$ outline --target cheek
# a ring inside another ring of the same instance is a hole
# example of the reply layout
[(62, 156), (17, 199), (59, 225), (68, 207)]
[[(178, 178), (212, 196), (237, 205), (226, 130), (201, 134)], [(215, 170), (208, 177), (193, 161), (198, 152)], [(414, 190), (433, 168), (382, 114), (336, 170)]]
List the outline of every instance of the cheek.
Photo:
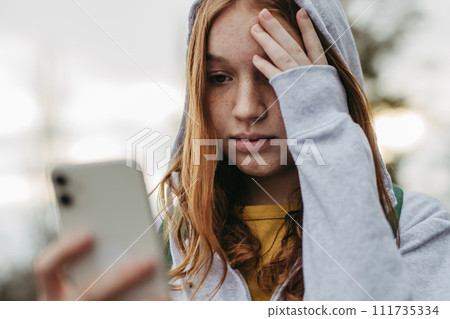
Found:
[(230, 105), (226, 99), (213, 99), (209, 98), (207, 101), (208, 108), (212, 121), (217, 132), (220, 138), (224, 136), (230, 123), (231, 109), (229, 106)]
[(274, 114), (273, 113), (275, 125), (278, 128), (276, 129), (279, 137), (283, 139), (287, 138), (287, 134), (285, 128), (284, 120), (279, 106), (274, 106), (273, 110)]

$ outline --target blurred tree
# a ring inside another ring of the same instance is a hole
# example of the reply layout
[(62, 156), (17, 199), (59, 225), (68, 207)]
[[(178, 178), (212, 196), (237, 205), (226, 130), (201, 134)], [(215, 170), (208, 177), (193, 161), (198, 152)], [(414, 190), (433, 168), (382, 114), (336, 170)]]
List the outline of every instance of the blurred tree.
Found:
[[(375, 3), (375, 0), (341, 0), (342, 5), (347, 13), (352, 32), (356, 42), (359, 53), (365, 81), (366, 91), (374, 108), (384, 105), (390, 107), (405, 106), (404, 96), (386, 96), (379, 88), (380, 61), (390, 55), (393, 55), (398, 49), (402, 39), (415, 29), (414, 27), (422, 16), (418, 9), (417, 4), (415, 0), (401, 1), (395, 2), (382, 0)], [(362, 15), (366, 10), (366, 14)]]
[(36, 214), (29, 214), (31, 228), (25, 227), (24, 236), (28, 236), (29, 240), (34, 243), (35, 249), (34, 255), (30, 257), (28, 261), (23, 261), (10, 266), (11, 269), (5, 277), (0, 279), (0, 301), (27, 301), (36, 299), (35, 286), (32, 265), (35, 256), (49, 243), (56, 238), (57, 232), (53, 212), (49, 209), (48, 205), (42, 204), (34, 208)]
[[(380, 69), (381, 61), (389, 56), (395, 55), (399, 49), (403, 38), (413, 32), (416, 24), (423, 16), (419, 10), (417, 5), (416, 0), (386, 1), (382, 0), (378, 1), (374, 0), (340, 0), (347, 14), (356, 43), (360, 58), (363, 71), (364, 79), (365, 91), (371, 103), (374, 113), (385, 108), (390, 108), (407, 107), (406, 98), (400, 95), (394, 96), (387, 96), (380, 88), (380, 82), (379, 75), (382, 70)], [(397, 183), (396, 171), (401, 158), (400, 156), (386, 165), (394, 183)]]
[(35, 292), (34, 279), (29, 267), (24, 268), (26, 269), (20, 269), (16, 268), (12, 271), (8, 280), (4, 282), (0, 285), (0, 300), (5, 301), (24, 301), (35, 300), (36, 298)]

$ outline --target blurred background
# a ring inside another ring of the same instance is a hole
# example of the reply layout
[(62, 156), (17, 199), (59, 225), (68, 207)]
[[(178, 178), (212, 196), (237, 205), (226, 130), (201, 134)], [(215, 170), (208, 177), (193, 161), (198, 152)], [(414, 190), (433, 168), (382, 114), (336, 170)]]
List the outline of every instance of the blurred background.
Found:
[[(135, 0), (131, 1), (83, 0), (0, 0), (0, 300), (31, 300), (35, 299), (33, 279), (30, 272), (32, 259), (56, 234), (57, 222), (47, 179), (49, 168), (60, 161), (83, 162), (125, 158), (127, 140), (146, 127), (175, 138), (184, 105), (185, 63), (188, 10), (193, 0), (177, 1)], [(450, 3), (445, 0), (380, 0), (361, 17), (374, 0), (342, 0), (355, 35), (365, 75), (365, 87), (373, 106), (378, 141), (394, 181), (407, 190), (428, 193), (450, 207), (450, 57), (449, 25), (447, 15), (450, 10)], [(161, 171), (152, 176), (146, 176), (148, 188), (155, 186)]]

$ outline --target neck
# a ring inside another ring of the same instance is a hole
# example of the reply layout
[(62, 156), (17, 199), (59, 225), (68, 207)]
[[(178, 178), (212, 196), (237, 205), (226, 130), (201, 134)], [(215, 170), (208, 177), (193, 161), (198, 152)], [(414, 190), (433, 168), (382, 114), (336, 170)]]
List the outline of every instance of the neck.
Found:
[(245, 200), (245, 205), (272, 205), (289, 203), (290, 198), (289, 198), (293, 191), (300, 188), (298, 173), (296, 167), (294, 166), (271, 176), (260, 177), (245, 175), (247, 193)]

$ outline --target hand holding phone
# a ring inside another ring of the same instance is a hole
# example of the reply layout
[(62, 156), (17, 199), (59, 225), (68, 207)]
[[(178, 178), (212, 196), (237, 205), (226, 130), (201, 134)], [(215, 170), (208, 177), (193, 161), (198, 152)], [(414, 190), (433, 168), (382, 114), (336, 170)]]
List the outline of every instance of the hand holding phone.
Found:
[[(125, 165), (125, 161), (76, 165), (66, 164), (56, 166), (52, 173), (52, 180), (59, 209), (62, 236), (48, 247), (36, 262), (36, 279), (42, 289), (44, 298), (52, 297), (71, 298), (73, 291), (82, 292), (84, 297), (99, 299), (138, 300), (168, 297), (168, 284), (162, 249), (151, 212), (142, 173)], [(71, 291), (64, 291), (63, 285), (69, 285), (60, 278), (65, 274), (72, 282)], [(71, 234), (90, 233), (91, 237), (79, 237), (78, 242)], [(51, 293), (49, 287), (57, 291)]]
[[(149, 260), (133, 260), (118, 269), (105, 274), (102, 278), (92, 285), (96, 278), (92, 278), (78, 287), (65, 277), (63, 270), (65, 264), (75, 260), (91, 249), (95, 245), (92, 235), (80, 233), (80, 234), (63, 235), (51, 243), (36, 259), (34, 265), (34, 273), (38, 300), (115, 300), (120, 299), (120, 295), (129, 290), (135, 285), (146, 279), (151, 279), (154, 274), (155, 264)], [(169, 296), (164, 295), (146, 299), (144, 300), (170, 300)]]

